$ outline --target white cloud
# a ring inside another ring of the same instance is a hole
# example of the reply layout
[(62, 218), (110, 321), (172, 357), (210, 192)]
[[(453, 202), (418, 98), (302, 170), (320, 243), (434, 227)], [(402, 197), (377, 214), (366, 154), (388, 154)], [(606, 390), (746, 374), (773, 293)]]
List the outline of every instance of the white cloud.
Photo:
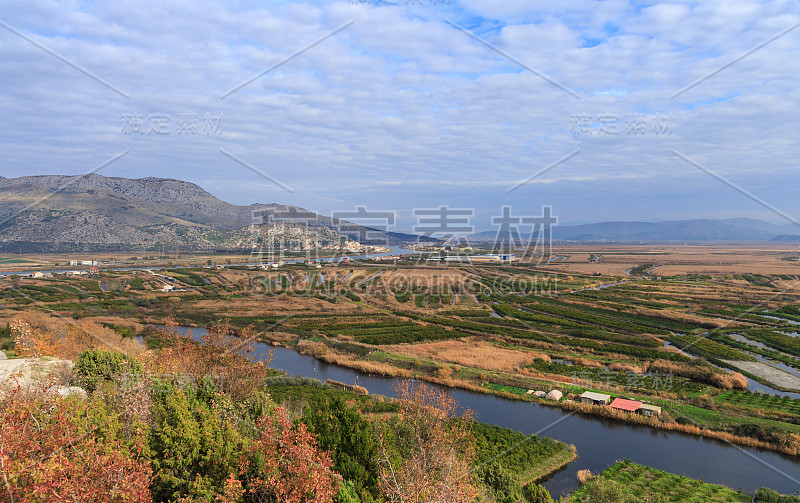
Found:
[[(79, 2), (6, 2), (0, 9), (1, 20), (131, 96), (127, 99), (5, 29), (0, 27), (0, 142), (3, 176), (84, 172), (128, 147), (132, 153), (106, 170), (120, 176), (163, 176), (192, 180), (232, 202), (244, 204), (272, 198), (321, 210), (368, 201), (399, 208), (460, 202), (489, 210), (509, 200), (504, 186), (523, 179), (582, 145), (581, 154), (520, 193), (542, 190), (575, 216), (586, 211), (613, 219), (644, 212), (668, 218), (676, 211), (666, 202), (684, 197), (680, 179), (719, 185), (721, 199), (691, 201), (698, 215), (755, 210), (740, 204), (737, 195), (668, 152), (671, 146), (745, 185), (758, 183), (761, 198), (783, 198), (784, 184), (768, 184), (796, 174), (800, 125), (797, 53), (800, 29), (790, 32), (670, 100), (672, 95), (800, 20), (795, 2), (723, 2), (653, 4), (642, 8), (620, 1), (593, 2), (467, 1), (390, 7), (340, 1), (285, 3), (268, 6), (212, 2), (109, 2), (87, 6)], [(122, 114), (170, 114), (171, 135), (122, 135)], [(174, 133), (178, 113), (199, 115), (224, 113), (224, 134), (179, 136)], [(625, 117), (638, 113), (673, 117), (669, 136), (625, 135)], [(571, 130), (576, 114), (618, 116), (618, 136), (575, 136)], [(579, 99), (443, 22), (449, 18), (550, 79), (581, 94)], [(220, 101), (224, 93), (351, 20), (355, 23)], [(287, 194), (218, 153), (221, 146), (298, 190)], [(623, 195), (654, 188), (664, 192), (656, 204)], [(591, 206), (611, 200), (624, 202), (599, 209)], [(800, 213), (800, 207), (790, 201), (784, 211)]]

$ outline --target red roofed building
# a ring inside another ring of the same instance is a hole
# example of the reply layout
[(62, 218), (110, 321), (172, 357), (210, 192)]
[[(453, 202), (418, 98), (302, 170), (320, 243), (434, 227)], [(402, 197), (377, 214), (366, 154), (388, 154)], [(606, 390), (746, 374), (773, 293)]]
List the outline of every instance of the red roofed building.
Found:
[(630, 412), (634, 412), (638, 410), (641, 406), (642, 402), (620, 398), (616, 398), (610, 405), (613, 409), (614, 408)]

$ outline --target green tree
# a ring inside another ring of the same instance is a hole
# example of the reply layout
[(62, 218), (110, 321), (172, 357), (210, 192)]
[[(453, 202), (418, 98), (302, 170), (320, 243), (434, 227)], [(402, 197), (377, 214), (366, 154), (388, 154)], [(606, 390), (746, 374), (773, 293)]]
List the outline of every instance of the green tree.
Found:
[(483, 482), (492, 500), (498, 503), (516, 503), (524, 500), (523, 490), (517, 478), (497, 462), (492, 463), (478, 467), (476, 472)]
[(233, 406), (224, 395), (202, 388), (198, 390), (184, 389), (165, 384), (155, 395), (152, 411), (152, 426), (149, 442), (152, 453), (153, 477), (150, 489), (155, 501), (174, 501), (183, 497), (190, 496), (198, 501), (210, 501), (225, 493), (226, 483), (232, 473), (238, 473), (238, 463), (245, 449), (245, 442), (234, 419), (224, 413)]
[(524, 493), (526, 500), (532, 503), (553, 503), (554, 501), (552, 497), (545, 487), (539, 484), (532, 483), (524, 487)]
[(378, 495), (378, 467), (376, 461), (376, 439), (371, 425), (359, 412), (355, 407), (349, 405), (343, 397), (336, 397), (313, 402), (304, 407), (302, 419), (312, 433), (316, 434), (319, 447), (323, 450), (330, 451), (335, 470), (343, 476), (345, 480), (352, 482), (361, 501), (372, 502)]
[(351, 481), (344, 481), (340, 486), (337, 495), (337, 503), (361, 503), (361, 500), (359, 499), (357, 491), (354, 485)]

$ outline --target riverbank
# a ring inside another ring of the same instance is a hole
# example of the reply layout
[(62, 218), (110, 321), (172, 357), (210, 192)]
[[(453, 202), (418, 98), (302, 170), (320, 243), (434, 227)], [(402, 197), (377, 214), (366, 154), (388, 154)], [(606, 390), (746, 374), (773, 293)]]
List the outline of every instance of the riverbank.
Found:
[[(450, 388), (456, 388), (556, 408), (583, 415), (598, 417), (632, 425), (643, 426), (659, 430), (672, 431), (717, 440), (723, 442), (795, 456), (800, 455), (800, 448), (796, 438), (792, 444), (782, 444), (734, 434), (729, 432), (710, 429), (683, 416), (689, 424), (676, 422), (667, 414), (663, 414), (660, 418), (644, 416), (615, 409), (608, 406), (595, 406), (584, 404), (568, 399), (555, 401), (537, 397), (531, 394), (520, 394), (491, 389), (474, 380), (438, 376), (418, 370), (414, 371), (381, 362), (358, 360), (333, 351), (318, 351), (315, 346), (291, 344), (284, 341), (272, 340), (262, 334), (263, 342), (294, 350), (323, 362), (367, 373), (397, 378), (412, 378), (422, 380)], [(561, 389), (565, 397), (572, 391), (578, 392), (582, 389), (559, 381), (538, 377), (536, 381), (552, 389)], [(492, 374), (480, 369), (468, 369), (461, 367), (459, 374), (485, 377)], [(669, 401), (659, 401), (662, 406)]]
[(557, 454), (527, 471), (520, 474), (520, 479), (523, 485), (532, 483), (536, 483), (545, 479), (562, 469), (577, 459), (579, 455), (574, 445), (570, 445), (567, 450)]

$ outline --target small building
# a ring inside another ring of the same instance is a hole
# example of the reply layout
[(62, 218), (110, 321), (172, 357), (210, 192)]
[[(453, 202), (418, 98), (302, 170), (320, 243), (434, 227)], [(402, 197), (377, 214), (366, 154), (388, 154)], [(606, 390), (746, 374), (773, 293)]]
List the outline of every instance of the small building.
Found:
[(637, 412), (645, 416), (659, 416), (661, 413), (661, 407), (645, 403), (643, 403), (640, 407)]
[(580, 398), (582, 403), (585, 403), (595, 405), (607, 405), (610, 403), (611, 399), (610, 395), (588, 391), (587, 391), (582, 394)]
[(610, 405), (613, 408), (629, 412), (636, 412), (642, 406), (642, 402), (621, 398), (615, 398)]
[(545, 398), (549, 400), (558, 401), (563, 397), (563, 393), (561, 391), (557, 390), (552, 390), (546, 394)]
[(489, 255), (473, 255), (468, 257), (468, 261), (473, 262), (481, 262), (502, 263), (506, 263), (511, 262), (516, 260), (516, 254), (491, 254)]

